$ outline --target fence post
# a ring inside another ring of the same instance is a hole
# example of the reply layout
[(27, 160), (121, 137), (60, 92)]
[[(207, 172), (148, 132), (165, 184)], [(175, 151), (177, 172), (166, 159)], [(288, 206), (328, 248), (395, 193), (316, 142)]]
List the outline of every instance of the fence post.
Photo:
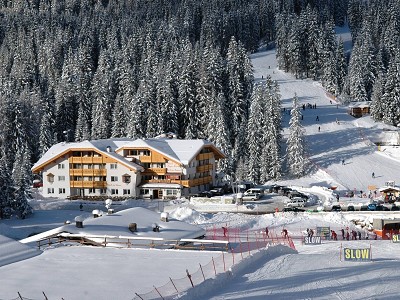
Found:
[(186, 269), (186, 272), (192, 286), (193, 288), (194, 286), (191, 276), (188, 271), (188, 269)]
[(242, 246), (241, 240), (239, 240), (240, 250), (242, 260), (243, 259), (243, 255)]
[(201, 265), (199, 262), (200, 269), (203, 276), (204, 282), (205, 280), (205, 276)]
[(171, 278), (170, 276), (169, 278), (175, 289), (178, 294), (179, 294), (179, 292), (174, 283), (172, 279)]
[(156, 287), (153, 285), (154, 288), (162, 299), (164, 300), (164, 299)]
[(226, 272), (226, 269), (224, 256), (224, 252), (222, 252), (222, 256), (224, 268), (224, 272)]
[(23, 299), (20, 293), (18, 292), (17, 292), (20, 299), (20, 300), (24, 300)]
[(42, 291), (43, 294), (45, 298), (45, 300), (49, 300), (48, 299), (45, 293)]
[(214, 270), (215, 276), (217, 275), (216, 268), (213, 256), (212, 258), (212, 261)]
[(255, 231), (255, 235), (256, 241), (257, 249), (259, 249), (259, 246), (257, 234)]
[(247, 234), (247, 239), (248, 251), (249, 256), (250, 254), (250, 247), (248, 235)]
[(134, 294), (142, 300), (145, 300), (138, 294), (136, 293)]

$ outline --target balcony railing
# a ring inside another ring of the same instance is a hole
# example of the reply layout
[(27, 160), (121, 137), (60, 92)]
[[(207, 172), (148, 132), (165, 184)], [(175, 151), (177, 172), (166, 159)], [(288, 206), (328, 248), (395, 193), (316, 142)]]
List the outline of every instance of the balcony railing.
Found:
[(167, 173), (167, 169), (165, 168), (148, 168), (143, 171), (143, 174), (148, 175), (154, 174), (154, 175), (158, 174), (156, 175), (165, 175)]
[(107, 182), (105, 181), (71, 181), (70, 183), (70, 187), (81, 188), (106, 188), (107, 186)]
[(103, 158), (101, 157), (70, 157), (69, 159), (69, 163), (84, 164), (90, 164), (94, 163), (98, 164), (99, 163), (103, 163)]
[(209, 159), (213, 157), (213, 153), (211, 152), (209, 153), (202, 153), (197, 155), (196, 159), (199, 160), (204, 160)]
[(213, 169), (213, 165), (211, 164), (206, 164), (208, 165), (197, 166), (196, 168), (196, 172), (200, 173), (212, 170)]
[(184, 187), (192, 187), (204, 184), (207, 184), (212, 182), (212, 178), (211, 176), (207, 176), (207, 177), (200, 178), (188, 180), (182, 180), (162, 179), (158, 179), (146, 180), (142, 180), (142, 184), (147, 183), (164, 183), (179, 184), (183, 186)]
[(106, 169), (70, 169), (70, 175), (73, 176), (106, 176), (107, 174), (107, 173)]

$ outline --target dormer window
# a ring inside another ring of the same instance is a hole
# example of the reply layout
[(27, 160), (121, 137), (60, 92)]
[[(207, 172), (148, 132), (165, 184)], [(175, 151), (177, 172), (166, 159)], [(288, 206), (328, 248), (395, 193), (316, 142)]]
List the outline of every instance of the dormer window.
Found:
[(122, 176), (122, 181), (125, 183), (130, 183), (131, 181), (131, 176), (128, 174), (126, 174)]

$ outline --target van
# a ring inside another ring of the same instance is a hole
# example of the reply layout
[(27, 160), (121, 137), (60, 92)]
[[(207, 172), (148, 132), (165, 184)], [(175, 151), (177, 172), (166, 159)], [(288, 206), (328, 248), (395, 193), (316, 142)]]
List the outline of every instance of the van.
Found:
[(306, 201), (303, 199), (299, 197), (296, 197), (292, 199), (285, 205), (288, 207), (304, 207), (306, 205)]
[(262, 196), (264, 193), (264, 189), (258, 188), (252, 188), (247, 190), (246, 190), (244, 194), (246, 195), (249, 194), (259, 194), (257, 195)]

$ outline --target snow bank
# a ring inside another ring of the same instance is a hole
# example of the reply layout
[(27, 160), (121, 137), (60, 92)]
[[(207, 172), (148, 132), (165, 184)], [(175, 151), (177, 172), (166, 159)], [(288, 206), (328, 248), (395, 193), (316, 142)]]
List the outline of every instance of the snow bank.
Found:
[(216, 278), (209, 279), (189, 290), (184, 294), (177, 297), (177, 299), (187, 300), (208, 299), (214, 295), (218, 291), (225, 287), (228, 284), (234, 284), (235, 278), (242, 276), (247, 273), (249, 269), (253, 269), (262, 264), (275, 258), (283, 255), (296, 254), (296, 251), (286, 246), (280, 245), (271, 246), (266, 249), (261, 250), (251, 255), (232, 267), (228, 272), (217, 274)]
[(42, 253), (40, 250), (35, 249), (4, 236), (0, 235), (0, 267), (9, 264), (30, 258), (38, 255)]

